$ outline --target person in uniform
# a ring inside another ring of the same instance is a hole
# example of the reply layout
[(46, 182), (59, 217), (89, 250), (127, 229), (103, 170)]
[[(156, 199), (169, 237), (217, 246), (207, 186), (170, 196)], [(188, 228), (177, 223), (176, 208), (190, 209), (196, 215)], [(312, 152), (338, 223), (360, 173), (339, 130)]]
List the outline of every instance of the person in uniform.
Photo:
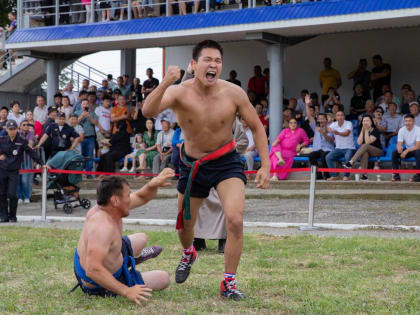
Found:
[(18, 127), (16, 121), (11, 120), (6, 123), (7, 136), (0, 137), (0, 223), (11, 222), (17, 222), (16, 214), (18, 201), (17, 193), (17, 189), (19, 174), (19, 170), (23, 160), (24, 152), (27, 152), (34, 161), (41, 165), (42, 161), (35, 152), (29, 146), (27, 140), (26, 140), (18, 134)]

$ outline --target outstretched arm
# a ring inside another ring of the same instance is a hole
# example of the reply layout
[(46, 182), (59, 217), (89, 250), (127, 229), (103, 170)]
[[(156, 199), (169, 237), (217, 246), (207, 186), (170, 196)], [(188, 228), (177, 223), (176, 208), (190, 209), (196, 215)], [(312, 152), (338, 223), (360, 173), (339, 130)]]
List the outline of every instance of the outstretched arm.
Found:
[(130, 210), (141, 206), (153, 199), (156, 195), (159, 187), (167, 187), (172, 184), (166, 181), (170, 180), (175, 174), (173, 170), (169, 168), (165, 168), (158, 176), (153, 178), (150, 182), (145, 185), (139, 190), (135, 192), (130, 195), (130, 204), (129, 208)]
[(270, 171), (270, 164), (268, 150), (268, 143), (266, 134), (263, 126), (255, 110), (244, 91), (239, 87), (235, 87), (236, 94), (235, 99), (237, 100), (238, 108), (239, 113), (246, 123), (252, 132), (255, 144), (256, 147), (260, 155), (261, 161), (261, 167), (257, 174), (256, 180), (258, 188), (266, 188), (268, 187)]
[(175, 66), (169, 66), (166, 74), (161, 84), (156, 87), (147, 97), (142, 108), (142, 112), (145, 117), (150, 118), (157, 116), (161, 112), (170, 107), (173, 106), (176, 100), (176, 93), (178, 86), (170, 86), (180, 78), (180, 68)]

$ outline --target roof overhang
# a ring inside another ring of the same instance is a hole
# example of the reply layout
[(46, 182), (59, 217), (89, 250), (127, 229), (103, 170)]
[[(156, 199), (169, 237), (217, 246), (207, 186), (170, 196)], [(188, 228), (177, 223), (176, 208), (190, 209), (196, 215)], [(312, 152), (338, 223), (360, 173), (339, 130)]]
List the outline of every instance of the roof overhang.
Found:
[[(92, 36), (84, 38), (78, 38), (17, 42), (7, 42), (7, 48), (17, 50), (28, 50), (52, 53), (87, 53), (97, 51), (136, 48), (164, 47), (194, 44), (204, 39), (210, 38), (221, 42), (249, 40), (251, 33), (265, 32), (288, 38), (313, 36), (336, 33), (410, 27), (420, 26), (420, 2), (418, 7), (394, 10), (389, 10), (306, 18), (286, 19), (263, 22), (247, 23), (219, 26), (141, 33), (112, 36)], [(123, 21), (114, 23), (131, 23), (134, 21)], [(159, 19), (170, 19), (178, 17), (165, 17)], [(102, 22), (90, 25), (93, 27)], [(206, 18), (206, 14), (202, 14), (202, 18)], [(255, 9), (243, 9), (242, 11)], [(78, 27), (72, 25), (68, 27)]]

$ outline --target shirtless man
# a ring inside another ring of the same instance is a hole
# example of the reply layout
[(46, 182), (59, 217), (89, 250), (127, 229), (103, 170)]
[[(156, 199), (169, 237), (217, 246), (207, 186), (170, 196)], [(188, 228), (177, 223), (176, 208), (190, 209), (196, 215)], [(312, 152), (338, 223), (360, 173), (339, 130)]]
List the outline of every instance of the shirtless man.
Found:
[(246, 180), (239, 154), (235, 151), (235, 143), (232, 139), (232, 127), (237, 112), (246, 121), (253, 134), (261, 159), (261, 167), (256, 176), (257, 187), (262, 188), (268, 187), (270, 168), (267, 139), (264, 129), (245, 92), (239, 87), (229, 82), (219, 79), (222, 69), (222, 47), (216, 42), (207, 40), (195, 45), (191, 64), (195, 77), (178, 85), (171, 85), (180, 78), (180, 68), (173, 66), (168, 67), (167, 73), (161, 84), (148, 96), (142, 109), (144, 117), (153, 117), (168, 108), (173, 110), (183, 131), (185, 142), (181, 152), (180, 175), (178, 183), (178, 205), (180, 209), (177, 225), (179, 238), (183, 247), (181, 260), (176, 271), (176, 283), (183, 283), (189, 275), (191, 267), (197, 256), (193, 243), (194, 227), (198, 211), (204, 198), (208, 197), (211, 188), (215, 187), (222, 203), (226, 218), (227, 228), (227, 241), (225, 247), (225, 272), (224, 279), (221, 283), (220, 296), (240, 301), (243, 295), (236, 287), (235, 277), (243, 246), (243, 213), (245, 202), (245, 188)]
[(164, 169), (160, 174), (139, 190), (130, 195), (130, 188), (126, 180), (120, 177), (109, 177), (100, 181), (97, 188), (97, 204), (87, 214), (86, 219), (74, 257), (74, 269), (77, 280), (83, 292), (89, 295), (112, 296), (121, 295), (141, 306), (141, 301), (146, 301), (151, 295), (152, 290), (162, 290), (169, 286), (170, 282), (169, 273), (158, 270), (140, 273), (135, 270), (135, 265), (146, 258), (155, 258), (162, 249), (158, 247), (150, 247), (146, 257), (141, 257), (142, 250), (146, 244), (147, 238), (145, 234), (139, 233), (122, 237), (122, 218), (128, 216), (130, 210), (144, 205), (156, 196), (158, 188), (169, 186), (168, 181), (175, 175), (172, 169)]

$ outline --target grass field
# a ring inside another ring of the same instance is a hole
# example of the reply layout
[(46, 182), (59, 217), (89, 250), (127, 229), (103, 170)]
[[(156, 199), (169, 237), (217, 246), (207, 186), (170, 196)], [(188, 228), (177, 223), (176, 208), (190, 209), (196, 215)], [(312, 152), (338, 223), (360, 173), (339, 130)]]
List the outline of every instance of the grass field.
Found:
[[(217, 295), (223, 270), (223, 256), (216, 253), (217, 241), (209, 241), (210, 249), (200, 253), (187, 282), (181, 285), (173, 283), (167, 291), (153, 293), (153, 298), (143, 307), (142, 313), (167, 314), (179, 313), (186, 314), (230, 313), (243, 314), (386, 314), (420, 314), (420, 239), (383, 239), (364, 237), (342, 239), (333, 237), (323, 238), (310, 236), (288, 237), (284, 238), (264, 235), (248, 234), (245, 237), (244, 250), (238, 274), (239, 286), (249, 298), (240, 302), (222, 301)], [(80, 289), (71, 294), (67, 293), (76, 283), (73, 274), (73, 253), (80, 231), (21, 227), (1, 227), (0, 232), (0, 313), (18, 313), (57, 314), (61, 313), (128, 314), (139, 310), (136, 305), (121, 297), (104, 299), (84, 296)], [(149, 244), (162, 244), (165, 251), (156, 259), (138, 266), (140, 270), (162, 269), (170, 272), (173, 281), (174, 271), (180, 257), (179, 246), (175, 232), (148, 232)]]

